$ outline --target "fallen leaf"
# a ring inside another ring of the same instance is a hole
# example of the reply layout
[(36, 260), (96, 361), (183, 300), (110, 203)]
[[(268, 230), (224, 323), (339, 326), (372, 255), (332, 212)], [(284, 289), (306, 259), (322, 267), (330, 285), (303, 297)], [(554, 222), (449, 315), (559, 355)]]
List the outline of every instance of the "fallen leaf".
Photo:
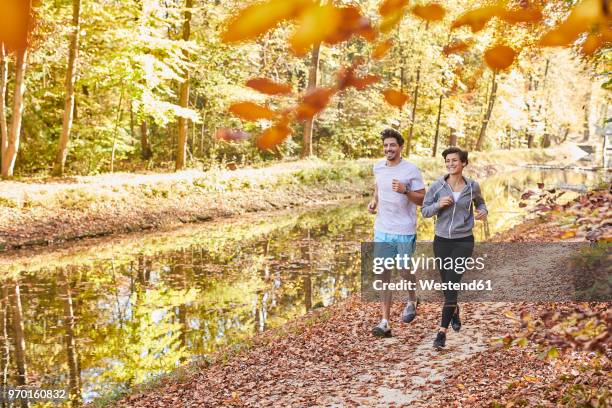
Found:
[(221, 40), (226, 43), (239, 42), (255, 38), (271, 29), (284, 20), (293, 19), (297, 17), (306, 9), (313, 6), (315, 4), (313, 0), (270, 0), (262, 3), (258, 3), (248, 6), (240, 11), (237, 15), (230, 20), (221, 35)]
[(460, 53), (468, 49), (470, 47), (469, 46), (466, 42), (462, 41), (456, 41), (452, 43), (447, 45), (443, 48), (443, 53), (446, 57), (447, 56), (451, 54)]
[(396, 13), (403, 10), (403, 8), (407, 6), (409, 2), (408, 0), (384, 0), (379, 7), (379, 12), (381, 16), (385, 17)]
[(21, 0), (2, 0), (0, 16), (0, 43), (4, 43), (8, 50), (21, 50), (26, 48), (28, 44), (28, 32), (33, 26), (33, 21), (31, 21), (31, 14), (28, 9), (29, 2)]
[(275, 82), (267, 78), (254, 78), (247, 81), (246, 86), (256, 90), (262, 93), (270, 95), (274, 95), (291, 94), (292, 90), (291, 86), (287, 84), (283, 84)]
[(604, 45), (604, 39), (600, 35), (592, 33), (588, 35), (583, 44), (581, 50), (584, 55), (589, 56), (593, 54)]
[(393, 41), (390, 39), (388, 39), (383, 42), (378, 44), (374, 49), (372, 53), (372, 58), (378, 60), (382, 59), (393, 45)]
[(468, 11), (462, 15), (451, 24), (451, 29), (455, 29), (468, 24), (473, 32), (477, 32), (483, 29), (490, 19), (503, 12), (503, 8), (496, 5), (494, 6), (488, 6)]
[(401, 10), (387, 16), (381, 21), (379, 29), (382, 33), (386, 33), (390, 31), (397, 26), (402, 19), (405, 11)]
[(405, 104), (408, 99), (408, 95), (405, 94), (400, 91), (395, 90), (391, 89), (383, 90), (383, 95), (386, 101), (391, 105), (400, 108)]
[(497, 16), (501, 19), (511, 24), (524, 23), (522, 22), (531, 23), (538, 22), (542, 20), (543, 16), (541, 10), (537, 8), (527, 8), (525, 9), (507, 10), (503, 10), (499, 12)]
[(359, 35), (368, 41), (374, 41), (376, 34), (369, 19), (363, 16), (359, 8), (355, 6), (348, 6), (344, 7), (338, 7), (337, 9), (340, 14), (341, 24), (336, 29), (336, 30), (325, 38), (325, 43), (332, 45), (348, 40), (353, 35)]
[(412, 8), (412, 13), (417, 16), (427, 21), (438, 21), (443, 19), (447, 11), (440, 5), (435, 3), (424, 5), (418, 5)]
[(601, 27), (606, 30), (609, 23), (609, 17), (605, 15), (603, 5), (601, 0), (583, 0), (574, 7), (565, 21), (560, 24), (555, 28), (543, 35), (539, 41), (539, 45), (544, 46), (567, 46), (573, 43), (578, 37), (582, 33), (594, 27)]
[(272, 120), (278, 115), (275, 112), (265, 107), (259, 105), (252, 102), (240, 102), (232, 104), (229, 108), (229, 112), (242, 119), (250, 121), (254, 121), (262, 119)]
[(505, 45), (496, 45), (486, 50), (484, 54), (484, 60), (487, 65), (492, 69), (496, 71), (499, 70), (503, 70), (511, 66), (516, 56), (516, 52), (510, 47)]
[(298, 120), (310, 120), (327, 106), (331, 98), (337, 90), (334, 88), (316, 88), (305, 95), (302, 99), (296, 110), (296, 116)]
[(280, 125), (282, 126), (273, 126), (267, 129), (257, 138), (256, 143), (259, 149), (264, 150), (268, 150), (281, 143), (292, 133), (291, 129), (289, 127)]
[(216, 140), (235, 141), (242, 141), (250, 138), (252, 135), (248, 133), (241, 130), (224, 128), (221, 128), (216, 131), (215, 136)]
[(297, 55), (303, 55), (313, 44), (322, 42), (328, 37), (332, 36), (339, 30), (342, 20), (342, 15), (338, 8), (332, 5), (327, 5), (321, 6), (317, 5), (306, 9), (299, 21), (296, 29), (289, 41), (293, 52)]

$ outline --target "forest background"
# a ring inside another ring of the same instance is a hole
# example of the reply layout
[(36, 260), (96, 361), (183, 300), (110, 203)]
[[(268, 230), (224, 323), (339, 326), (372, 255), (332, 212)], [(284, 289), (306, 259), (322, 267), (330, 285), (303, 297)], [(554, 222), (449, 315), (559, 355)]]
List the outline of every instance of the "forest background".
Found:
[[(2, 124), (3, 176), (89, 175), (117, 171), (131, 171), (257, 165), (268, 161), (315, 155), (326, 160), (372, 157), (379, 155), (378, 132), (389, 125), (400, 129), (408, 141), (407, 153), (431, 156), (443, 146), (457, 144), (471, 150), (549, 146), (569, 139), (585, 140), (606, 122), (609, 97), (609, 29), (603, 29), (603, 39), (595, 45), (585, 33), (569, 48), (541, 47), (540, 38), (566, 17), (576, 1), (509, 1), (508, 9), (542, 9), (543, 20), (534, 23), (510, 23), (494, 17), (479, 33), (472, 33), (467, 26), (449, 31), (449, 24), (467, 10), (485, 6), (489, 2), (462, 1), (444, 3), (443, 22), (409, 13), (375, 42), (358, 36), (334, 45), (318, 44), (296, 57), (287, 39), (295, 25), (286, 22), (247, 43), (225, 44), (220, 37), (228, 20), (251, 2), (239, 1), (150, 0), (114, 1), (53, 0), (32, 4), (28, 50), (14, 51), (2, 44), (0, 117)], [(245, 85), (249, 79), (263, 77), (290, 85), (297, 94), (335, 83), (340, 68), (350, 66), (359, 57), (364, 58), (361, 68), (380, 79), (363, 90), (349, 88), (333, 96), (326, 109), (311, 120), (291, 124), (292, 137), (270, 149), (258, 149), (253, 138), (240, 143), (218, 139), (219, 129), (229, 128), (258, 134), (271, 125), (269, 120), (244, 121), (227, 113), (233, 103), (249, 100), (268, 107), (287, 105), (286, 99), (273, 100)], [(483, 52), (501, 41), (518, 52), (510, 68), (493, 71), (483, 61)], [(334, 6), (356, 6), (377, 25), (379, 0), (334, 1)], [(409, 97), (399, 108), (386, 102), (382, 90), (395, 89)], [(604, 7), (607, 2), (585, 1), (594, 5)]]

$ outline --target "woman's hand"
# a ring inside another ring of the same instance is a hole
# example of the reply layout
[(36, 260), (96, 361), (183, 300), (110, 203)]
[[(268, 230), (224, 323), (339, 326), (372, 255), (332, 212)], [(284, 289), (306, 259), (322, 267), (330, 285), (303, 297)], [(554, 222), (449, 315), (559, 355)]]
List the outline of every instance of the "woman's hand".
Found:
[(476, 210), (475, 220), (485, 220), (487, 217), (487, 212), (483, 211), (480, 211)]
[(442, 197), (438, 202), (438, 206), (440, 209), (451, 206), (454, 202), (452, 197), (448, 196), (446, 197)]
[(378, 204), (376, 200), (372, 200), (368, 205), (368, 211), (373, 214), (376, 213), (377, 204)]

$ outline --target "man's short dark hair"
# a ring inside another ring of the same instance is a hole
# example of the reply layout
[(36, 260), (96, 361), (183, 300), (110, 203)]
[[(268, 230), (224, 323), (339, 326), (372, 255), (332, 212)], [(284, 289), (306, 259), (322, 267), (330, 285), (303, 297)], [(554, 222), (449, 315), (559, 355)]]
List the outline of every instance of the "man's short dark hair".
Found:
[(399, 146), (403, 146), (404, 142), (404, 140), (402, 136), (397, 130), (389, 128), (388, 128), (381, 132), (381, 140), (384, 142), (385, 139), (390, 138), (395, 138)]
[(442, 152), (442, 155), (445, 160), (448, 154), (458, 154), (459, 156), (460, 161), (466, 165), (468, 164), (468, 152), (461, 149), (453, 146), (446, 149)]

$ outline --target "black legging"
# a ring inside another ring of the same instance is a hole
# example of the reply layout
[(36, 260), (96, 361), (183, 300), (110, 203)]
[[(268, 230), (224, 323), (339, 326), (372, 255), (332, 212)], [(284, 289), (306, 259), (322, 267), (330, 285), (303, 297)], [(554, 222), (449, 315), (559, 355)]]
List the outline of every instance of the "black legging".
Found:
[[(434, 255), (442, 260), (442, 266), (439, 271), (442, 282), (460, 282), (463, 275), (462, 273), (456, 273), (454, 269), (445, 269), (445, 258), (452, 258), (454, 266), (456, 258), (462, 258), (471, 257), (474, 247), (474, 239), (473, 235), (466, 237), (454, 239), (443, 238), (436, 235), (433, 244)], [(454, 313), (457, 302), (458, 290), (444, 290), (443, 292), (445, 301), (442, 310), (441, 328), (448, 328), (449, 324)]]

